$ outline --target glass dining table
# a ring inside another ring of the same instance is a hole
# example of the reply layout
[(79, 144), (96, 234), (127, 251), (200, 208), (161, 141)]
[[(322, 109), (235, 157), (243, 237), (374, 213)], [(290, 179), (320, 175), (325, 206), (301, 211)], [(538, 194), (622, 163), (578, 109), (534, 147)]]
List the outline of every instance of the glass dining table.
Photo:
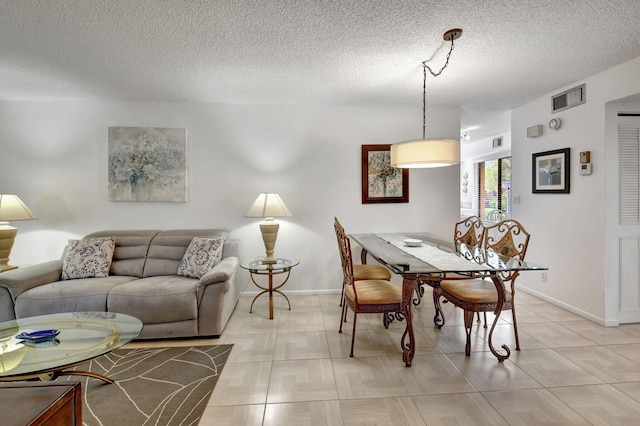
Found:
[[(492, 280), (496, 288), (498, 299), (494, 320), (489, 333), (488, 342), (491, 351), (501, 362), (509, 357), (510, 351), (507, 345), (500, 345), (507, 353), (501, 353), (494, 347), (492, 339), (495, 326), (499, 319), (505, 297), (505, 287), (501, 277), (501, 273), (512, 271), (546, 270), (546, 267), (499, 254), (493, 251), (451, 242), (429, 233), (392, 233), (349, 234), (350, 238), (361, 247), (361, 263), (366, 264), (368, 254), (394, 273), (402, 276), (402, 311), (398, 319), (405, 319), (406, 327), (401, 339), (402, 356), (406, 366), (410, 368), (415, 352), (415, 340), (412, 311), (414, 301), (420, 299), (426, 281), (452, 274), (463, 274), (471, 276), (482, 276)], [(439, 318), (442, 314), (437, 307), (434, 323), (440, 327)]]

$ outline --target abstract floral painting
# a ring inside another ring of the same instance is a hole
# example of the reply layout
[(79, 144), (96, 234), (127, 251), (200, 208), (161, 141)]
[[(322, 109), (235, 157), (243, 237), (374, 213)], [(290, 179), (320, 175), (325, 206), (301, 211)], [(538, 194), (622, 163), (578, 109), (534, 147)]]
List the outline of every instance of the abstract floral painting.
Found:
[(409, 184), (408, 169), (401, 169), (390, 166), (390, 144), (382, 145), (362, 145), (362, 204), (375, 203), (405, 203), (409, 202), (408, 182)]
[(108, 178), (109, 182), (108, 193), (109, 201), (170, 202), (187, 202), (187, 162), (186, 129), (163, 128), (127, 127), (110, 127), (108, 142)]

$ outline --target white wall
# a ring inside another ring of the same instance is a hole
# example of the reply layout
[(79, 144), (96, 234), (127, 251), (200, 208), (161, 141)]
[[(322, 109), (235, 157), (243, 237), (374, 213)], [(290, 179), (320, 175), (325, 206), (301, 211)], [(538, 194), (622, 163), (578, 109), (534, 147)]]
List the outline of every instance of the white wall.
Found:
[[(547, 283), (542, 282), (541, 273), (527, 273), (518, 278), (519, 286), (597, 322), (609, 325), (617, 324), (617, 295), (610, 286), (605, 287), (605, 282), (611, 279), (606, 272), (615, 266), (611, 257), (611, 246), (606, 244), (607, 238), (605, 223), (618, 220), (609, 210), (607, 202), (607, 191), (617, 191), (617, 185), (605, 186), (605, 182), (617, 181), (617, 170), (608, 159), (617, 149), (617, 131), (610, 129), (616, 123), (606, 119), (605, 108), (606, 103), (640, 92), (640, 57), (584, 80), (559, 89), (512, 111), (513, 196), (521, 196), (521, 205), (513, 205), (513, 215), (520, 220), (533, 235), (526, 258), (549, 267)], [(533, 153), (571, 147), (571, 194), (532, 194), (531, 157)], [(586, 82), (586, 103), (551, 115), (551, 96), (576, 86)], [(589, 176), (579, 176), (579, 151), (591, 151), (593, 174)], [(542, 123), (545, 128), (542, 137), (526, 138), (526, 128)], [(563, 123), (559, 131), (550, 130), (546, 125), (552, 117), (560, 117)]]
[[(40, 219), (14, 223), (20, 230), (11, 257), (11, 265), (31, 264), (60, 257), (67, 239), (80, 237), (90, 232), (103, 229), (223, 227), (232, 230), (232, 237), (243, 239), (245, 257), (254, 257), (264, 253), (257, 220), (242, 217), (259, 192), (279, 192), (294, 216), (282, 219), (275, 254), (301, 258), (301, 263), (286, 286), (289, 291), (327, 291), (341, 287), (338, 254), (332, 225), (334, 215), (338, 217), (349, 232), (420, 230), (448, 236), (459, 214), (459, 168), (410, 170), (410, 203), (361, 205), (361, 145), (391, 143), (418, 137), (421, 132), (421, 106), (265, 106), (120, 102), (66, 102), (56, 103), (2, 102), (0, 106), (0, 192), (18, 194)], [(107, 201), (107, 129), (111, 126), (174, 127), (187, 129), (189, 197), (188, 203), (128, 203)], [(429, 110), (430, 124), (426, 136), (456, 138), (459, 134), (460, 111), (456, 107)]]

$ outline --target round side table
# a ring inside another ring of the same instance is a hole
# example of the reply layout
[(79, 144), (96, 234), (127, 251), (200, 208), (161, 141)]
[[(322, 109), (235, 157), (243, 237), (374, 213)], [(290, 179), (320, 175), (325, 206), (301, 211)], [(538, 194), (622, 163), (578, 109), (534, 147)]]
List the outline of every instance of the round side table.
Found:
[[(279, 289), (285, 285), (290, 276), (291, 269), (299, 264), (299, 259), (290, 259), (278, 258), (275, 263), (271, 263), (267, 264), (263, 263), (261, 258), (254, 259), (242, 262), (240, 266), (244, 269), (248, 270), (252, 281), (256, 286), (262, 290), (259, 294), (255, 296), (251, 304), (250, 313), (252, 313), (253, 305), (258, 297), (266, 293), (269, 293), (269, 319), (273, 319), (273, 293), (279, 293), (286, 299), (289, 306), (289, 310), (291, 310), (290, 302), (287, 296)], [(268, 276), (268, 287), (265, 287), (256, 281), (257, 276)], [(281, 283), (274, 287), (274, 275), (285, 274)]]

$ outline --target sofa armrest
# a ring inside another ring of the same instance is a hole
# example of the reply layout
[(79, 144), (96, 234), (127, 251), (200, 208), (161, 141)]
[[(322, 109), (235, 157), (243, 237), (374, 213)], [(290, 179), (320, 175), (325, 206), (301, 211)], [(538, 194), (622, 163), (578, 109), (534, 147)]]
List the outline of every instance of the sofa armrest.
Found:
[(223, 248), (222, 259), (229, 257), (235, 257), (240, 258), (241, 254), (240, 252), (242, 248), (241, 240), (237, 239), (229, 239), (224, 241)]
[(214, 283), (227, 281), (231, 279), (235, 273), (239, 265), (239, 261), (237, 257), (227, 257), (223, 259), (202, 277), (199, 282), (202, 287)]
[(60, 280), (62, 269), (62, 260), (52, 260), (52, 261), (30, 266), (22, 267), (17, 269), (4, 272), (0, 274), (0, 287), (6, 288), (10, 293), (14, 301), (19, 295), (28, 290), (35, 287)]

